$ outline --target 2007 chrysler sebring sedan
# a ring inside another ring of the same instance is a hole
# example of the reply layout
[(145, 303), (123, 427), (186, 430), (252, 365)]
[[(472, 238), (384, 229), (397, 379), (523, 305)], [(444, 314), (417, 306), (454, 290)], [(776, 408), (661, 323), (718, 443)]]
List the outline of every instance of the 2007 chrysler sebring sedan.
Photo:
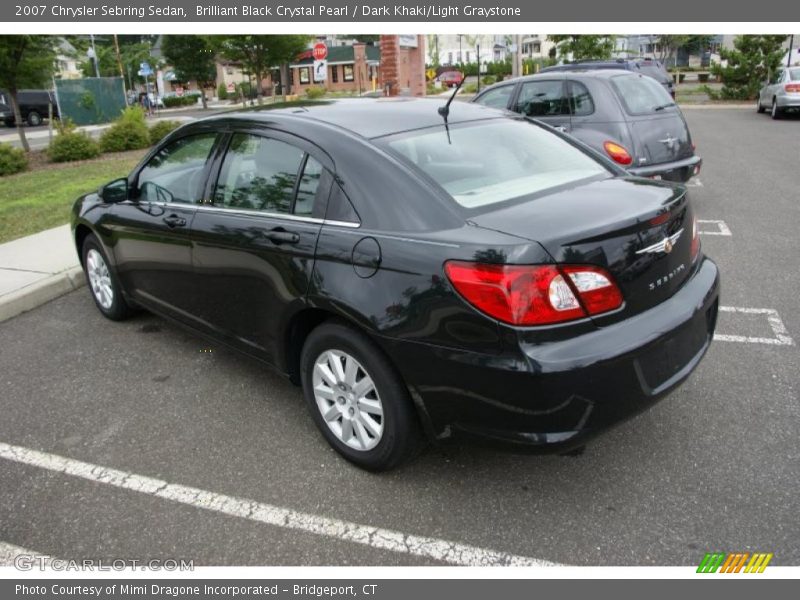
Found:
[(686, 379), (707, 351), (715, 327), (719, 288), (717, 266), (701, 253), (695, 215), (683, 186), (632, 177), (586, 146), (541, 124), (483, 106), (456, 102), (448, 110), (434, 99), (347, 100), (311, 107), (225, 115), (182, 126), (155, 148), (131, 174), (77, 200), (72, 215), (74, 237), (96, 306), (107, 318), (122, 319), (135, 307), (145, 308), (272, 365), (300, 385), (322, 435), (347, 459), (367, 469), (387, 469), (409, 457), (422, 441), (463, 433), (563, 452), (579, 449), (590, 437), (651, 405)]

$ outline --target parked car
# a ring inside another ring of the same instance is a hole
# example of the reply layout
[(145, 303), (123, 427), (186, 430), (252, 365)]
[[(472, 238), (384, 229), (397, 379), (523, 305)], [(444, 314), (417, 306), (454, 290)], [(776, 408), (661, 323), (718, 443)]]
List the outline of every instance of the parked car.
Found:
[(501, 82), (483, 90), (472, 102), (498, 108), (506, 108), (543, 122), (571, 135), (612, 159), (635, 175), (684, 182), (699, 173), (703, 161), (696, 154), (689, 130), (681, 111), (669, 95), (652, 78), (626, 71), (610, 70), (576, 70), (561, 72), (548, 72)]
[(433, 99), (340, 100), (318, 106), (216, 116), (182, 126), (163, 139), (130, 174), (76, 200), (70, 225), (93, 299), (102, 314), (117, 321), (138, 305), (271, 365), (299, 385), (321, 434), (342, 456), (367, 469), (388, 469), (411, 456), (422, 440), (469, 434), (561, 452), (580, 447), (593, 436), (648, 407), (684, 382), (708, 349), (715, 328), (719, 283), (717, 266), (701, 252), (694, 209), (683, 186), (636, 178), (568, 136), (514, 114), (458, 101), (448, 109)]
[[(58, 118), (58, 108), (54, 93), (46, 90), (18, 90), (17, 99), (22, 118), (29, 126), (39, 126), (48, 117), (51, 103), (54, 118)], [(16, 124), (10, 95), (6, 91), (0, 89), (0, 116), (8, 127), (12, 127)]]
[(787, 111), (800, 111), (800, 66), (777, 69), (771, 78), (760, 91), (757, 100), (757, 112), (762, 113), (770, 106), (770, 113), (773, 119), (779, 119)]
[(633, 58), (606, 60), (584, 60), (545, 68), (540, 72), (554, 72), (580, 70), (613, 69), (622, 69), (648, 76), (659, 82), (671, 96), (675, 99), (675, 87), (673, 78), (661, 62), (651, 58), (639, 57)]
[(458, 85), (463, 82), (464, 78), (464, 74), (462, 72), (455, 70), (448, 71), (444, 71), (435, 79), (442, 83), (442, 85), (449, 88), (454, 87)]

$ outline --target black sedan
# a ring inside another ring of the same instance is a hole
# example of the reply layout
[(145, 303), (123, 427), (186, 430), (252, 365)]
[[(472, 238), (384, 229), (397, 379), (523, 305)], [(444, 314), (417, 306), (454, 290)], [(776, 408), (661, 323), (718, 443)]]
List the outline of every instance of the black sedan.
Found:
[(478, 105), (455, 102), (448, 111), (435, 100), (383, 99), (342, 101), (309, 107), (225, 115), (182, 126), (154, 148), (131, 174), (77, 200), (72, 215), (74, 238), (96, 307), (109, 319), (122, 319), (140, 306), (269, 364), (302, 386), (312, 416), (328, 442), (350, 461), (369, 469), (387, 469), (410, 457), (424, 440), (467, 434), (565, 453), (580, 447), (594, 435), (650, 406), (685, 380), (709, 348), (716, 321), (719, 279), (717, 266), (701, 252), (695, 216), (684, 187), (635, 177), (567, 136), (527, 119)]

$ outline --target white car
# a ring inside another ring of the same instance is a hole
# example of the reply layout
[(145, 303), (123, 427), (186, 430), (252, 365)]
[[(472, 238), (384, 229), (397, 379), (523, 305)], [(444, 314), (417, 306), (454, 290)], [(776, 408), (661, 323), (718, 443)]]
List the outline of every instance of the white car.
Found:
[(800, 66), (778, 68), (773, 76), (760, 91), (757, 100), (757, 109), (760, 114), (770, 107), (772, 119), (778, 119), (787, 111), (791, 110), (800, 111)]

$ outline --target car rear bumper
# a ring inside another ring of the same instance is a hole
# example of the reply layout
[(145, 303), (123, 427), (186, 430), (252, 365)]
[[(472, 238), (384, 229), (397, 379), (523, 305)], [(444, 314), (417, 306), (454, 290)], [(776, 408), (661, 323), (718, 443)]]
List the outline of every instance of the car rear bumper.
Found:
[(551, 451), (565, 451), (577, 447), (604, 430), (646, 409), (680, 385), (696, 367), (710, 345), (716, 323), (719, 291), (719, 275), (716, 264), (704, 257), (691, 277), (675, 295), (653, 308), (629, 319), (564, 340), (539, 343), (514, 342), (513, 348), (499, 355), (486, 355), (385, 338), (379, 339), (405, 379), (430, 435), (440, 438), (460, 433)]
[(651, 178), (658, 178), (669, 181), (682, 182), (686, 182), (693, 176), (699, 173), (702, 163), (702, 158), (696, 155), (691, 156), (691, 157), (677, 161), (650, 165), (643, 167), (636, 167), (627, 169), (632, 175)]
[(778, 95), (776, 98), (776, 103), (778, 107), (783, 109), (796, 108), (800, 108), (800, 94), (785, 94), (783, 95)]

